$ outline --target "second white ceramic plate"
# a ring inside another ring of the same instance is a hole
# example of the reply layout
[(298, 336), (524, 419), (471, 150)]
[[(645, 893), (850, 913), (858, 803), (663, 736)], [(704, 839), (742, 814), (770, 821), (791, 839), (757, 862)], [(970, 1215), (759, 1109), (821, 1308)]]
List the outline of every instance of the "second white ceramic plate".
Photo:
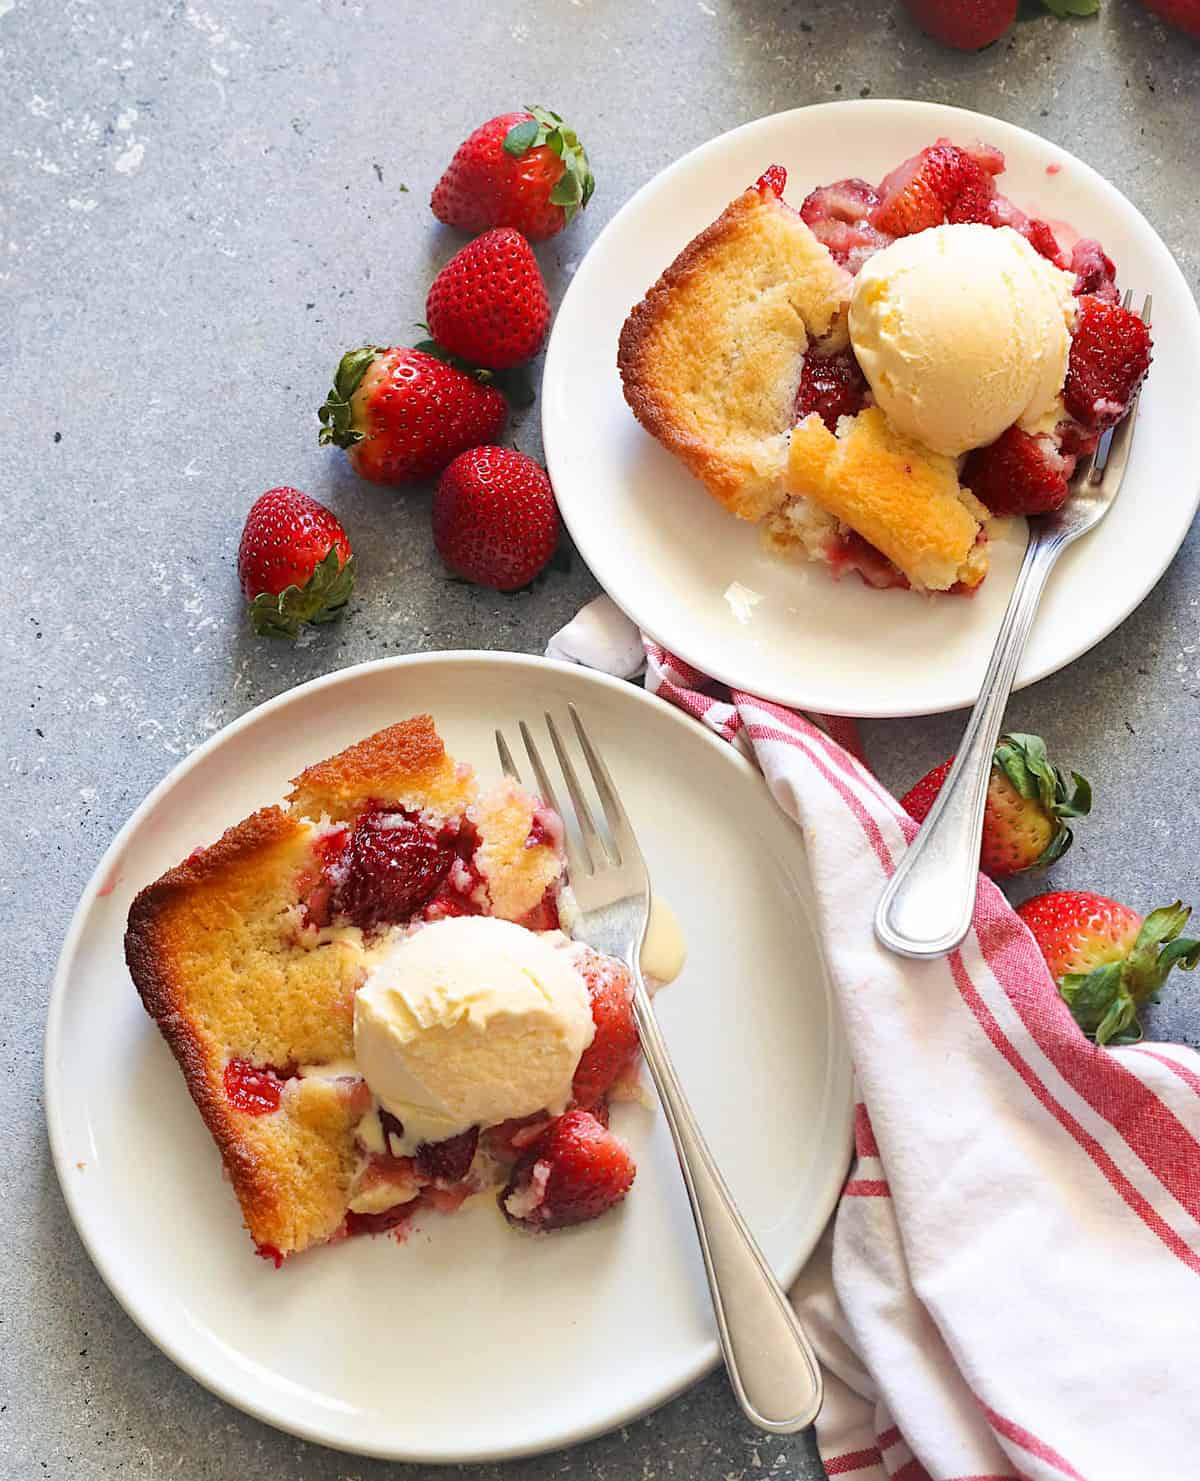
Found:
[(52, 991), (46, 1046), (46, 1108), (56, 1168), (79, 1233), (109, 1287), (148, 1335), (185, 1370), (234, 1405), (305, 1438), (388, 1459), (463, 1462), (515, 1456), (567, 1444), (621, 1423), (674, 1394), (716, 1362), (715, 1328), (687, 1206), (663, 1116), (632, 1104), (614, 1108), (613, 1124), (631, 1144), (640, 1171), (626, 1204), (594, 1224), (540, 1238), (512, 1232), (491, 1199), (421, 1222), (402, 1247), (389, 1237), (361, 1238), (295, 1258), (278, 1271), (256, 1257), (213, 1147), (171, 1055), (139, 1003), (121, 956), (125, 917), (136, 889), (251, 810), (283, 795), (288, 777), (352, 741), (413, 713), (432, 711), (451, 753), (496, 777), (492, 727), (537, 720), (546, 707), (577, 702), (617, 781), (659, 890), (678, 914), (690, 949), (685, 974), (656, 1000), (661, 1022), (705, 1133), (768, 1257), (785, 1280), (798, 1273), (830, 1213), (849, 1159), (850, 1069), (811, 919), (808, 877), (799, 831), (778, 811), (755, 769), (689, 718), (636, 688), (578, 669), (511, 654), (448, 654), (372, 663), (310, 683), (255, 710), (199, 748), (147, 799), (114, 842), (80, 902)]
[(874, 717), (929, 713), (973, 704), (1025, 543), (1020, 521), (993, 542), (991, 573), (975, 599), (928, 599), (910, 592), (869, 590), (854, 577), (835, 584), (824, 567), (785, 563), (761, 551), (757, 531), (726, 514), (674, 458), (638, 426), (624, 401), (616, 366), (617, 338), (626, 315), (680, 249), (773, 161), (788, 167), (787, 199), (796, 206), (814, 186), (856, 175), (873, 181), (942, 134), (967, 143), (980, 138), (1004, 149), (1008, 166), (999, 186), (1024, 208), (1100, 238), (1117, 264), (1122, 287), (1155, 294), (1155, 356), (1123, 492), (1102, 526), (1066, 553), (1053, 574), (1018, 674), (1018, 687), (1064, 667), (1116, 627), (1152, 589), (1179, 547), (1200, 502), (1200, 421), (1193, 408), (1195, 368), (1200, 362), (1200, 311), (1165, 245), (1133, 205), (1090, 167), (1044, 139), (990, 117), (929, 103), (864, 100), (794, 110), (751, 123), (699, 147), (646, 185), (607, 226), (581, 265), (559, 311), (547, 356), (543, 393), (543, 430), (548, 465), (565, 522), (595, 576), (630, 617), (671, 651), (721, 680), (789, 704), (831, 713)]

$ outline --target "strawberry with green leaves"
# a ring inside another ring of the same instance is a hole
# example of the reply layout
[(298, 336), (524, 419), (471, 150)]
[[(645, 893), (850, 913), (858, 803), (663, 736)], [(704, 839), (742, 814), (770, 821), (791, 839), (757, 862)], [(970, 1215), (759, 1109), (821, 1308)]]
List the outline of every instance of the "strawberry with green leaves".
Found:
[(1022, 904), (1017, 912), (1032, 934), (1061, 993), (1081, 1029), (1099, 1045), (1136, 1043), (1143, 1036), (1137, 1010), (1148, 1001), (1156, 1001), (1160, 989), (1174, 965), (1190, 971), (1200, 963), (1200, 941), (1180, 935), (1192, 912), (1178, 901), (1145, 917), (1117, 901), (1090, 892), (1062, 891), (1035, 896)]
[(340, 616), (354, 586), (356, 571), (351, 545), (339, 520), (326, 508), (299, 490), (284, 486), (266, 491), (252, 506), (244, 526), (238, 553), (238, 574), (254, 628), (260, 635), (295, 638), (302, 623), (325, 623)]
[[(985, 808), (980, 868), (994, 878), (1003, 878), (1033, 869), (1043, 869), (1061, 857), (1072, 844), (1072, 833), (1065, 820), (1088, 815), (1091, 807), (1090, 783), (1074, 771), (1068, 776), (1049, 761), (1044, 741), (1039, 736), (1014, 733), (1001, 738), (994, 755)], [(923, 777), (900, 801), (914, 821), (924, 822), (955, 759), (951, 757)]]
[(587, 155), (575, 132), (554, 112), (538, 106), (494, 117), (476, 129), (459, 147), (431, 195), (433, 214), (445, 224), (474, 234), (498, 226), (514, 227), (532, 241), (542, 241), (558, 234), (589, 201), (595, 186)]
[(402, 485), (436, 475), (465, 449), (495, 441), (506, 418), (507, 404), (501, 392), (420, 349), (365, 346), (345, 353), (336, 371), (333, 386), (319, 412), (321, 444), (343, 447), (356, 474), (369, 481), (389, 485)]

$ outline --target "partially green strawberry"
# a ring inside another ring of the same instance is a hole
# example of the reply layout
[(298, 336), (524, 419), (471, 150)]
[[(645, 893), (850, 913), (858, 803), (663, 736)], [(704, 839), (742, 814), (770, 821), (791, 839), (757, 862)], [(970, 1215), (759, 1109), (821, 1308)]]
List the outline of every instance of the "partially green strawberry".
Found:
[(431, 195), (431, 209), (441, 222), (474, 234), (498, 226), (514, 227), (532, 241), (544, 240), (560, 232), (589, 201), (595, 186), (587, 155), (575, 132), (554, 112), (538, 106), (494, 117), (476, 129), (459, 147)]
[(1161, 986), (1174, 965), (1190, 971), (1200, 963), (1200, 941), (1180, 935), (1192, 912), (1178, 901), (1145, 917), (1115, 900), (1089, 892), (1063, 891), (1034, 896), (1018, 907), (1018, 914), (1029, 928), (1065, 1001), (1083, 1032), (1100, 1044), (1136, 1043), (1143, 1035), (1137, 1012), (1146, 1001), (1156, 1001)]
[(254, 503), (246, 519), (239, 546), (238, 574), (255, 630), (260, 635), (295, 638), (302, 623), (324, 623), (340, 616), (355, 584), (355, 565), (350, 543), (340, 522), (328, 509), (297, 489), (284, 486), (268, 490)]
[[(1066, 819), (1088, 815), (1092, 804), (1090, 784), (1075, 771), (1068, 776), (1049, 761), (1044, 741), (1039, 736), (1015, 733), (1002, 737), (995, 751), (985, 807), (980, 868), (993, 878), (1003, 878), (1033, 869), (1043, 869), (1063, 856), (1074, 840)], [(924, 776), (900, 801), (914, 821), (924, 822), (954, 761), (953, 756)]]
[(339, 363), (331, 390), (319, 411), (321, 444), (342, 447), (357, 475), (378, 484), (401, 485), (436, 475), (465, 449), (495, 441), (505, 420), (508, 405), (499, 391), (424, 351), (401, 347), (366, 346), (346, 353)]
[(475, 238), (450, 259), (433, 281), (426, 302), (426, 319), (432, 337), (442, 346), (473, 365), (497, 371), (509, 369), (534, 356), (541, 345), (550, 321), (550, 304), (539, 266), (527, 240), (513, 228), (495, 228)]

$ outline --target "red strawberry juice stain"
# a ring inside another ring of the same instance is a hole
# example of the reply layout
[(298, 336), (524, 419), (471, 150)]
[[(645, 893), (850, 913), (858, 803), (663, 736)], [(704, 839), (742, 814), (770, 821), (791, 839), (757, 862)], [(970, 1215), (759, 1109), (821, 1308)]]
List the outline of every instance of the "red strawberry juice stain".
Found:
[(274, 1267), (278, 1269), (282, 1266), (284, 1259), (282, 1252), (272, 1244), (256, 1244), (255, 1254), (260, 1257), (273, 1263)]
[(279, 1070), (272, 1066), (257, 1066), (244, 1059), (233, 1058), (225, 1066), (223, 1079), (226, 1098), (235, 1109), (254, 1116), (273, 1113), (278, 1110), (285, 1081), (295, 1073), (292, 1066)]

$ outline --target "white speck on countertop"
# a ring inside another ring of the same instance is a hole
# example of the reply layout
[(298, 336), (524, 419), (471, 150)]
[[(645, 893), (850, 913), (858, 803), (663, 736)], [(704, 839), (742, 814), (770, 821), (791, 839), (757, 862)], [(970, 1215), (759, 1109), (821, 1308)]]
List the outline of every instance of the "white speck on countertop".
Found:
[(116, 129), (120, 131), (129, 131), (138, 118), (139, 114), (137, 107), (129, 107), (119, 113), (116, 122)]
[(145, 153), (145, 143), (138, 141), (133, 143), (116, 158), (113, 166), (116, 172), (127, 175), (133, 173), (139, 169), (143, 161)]

